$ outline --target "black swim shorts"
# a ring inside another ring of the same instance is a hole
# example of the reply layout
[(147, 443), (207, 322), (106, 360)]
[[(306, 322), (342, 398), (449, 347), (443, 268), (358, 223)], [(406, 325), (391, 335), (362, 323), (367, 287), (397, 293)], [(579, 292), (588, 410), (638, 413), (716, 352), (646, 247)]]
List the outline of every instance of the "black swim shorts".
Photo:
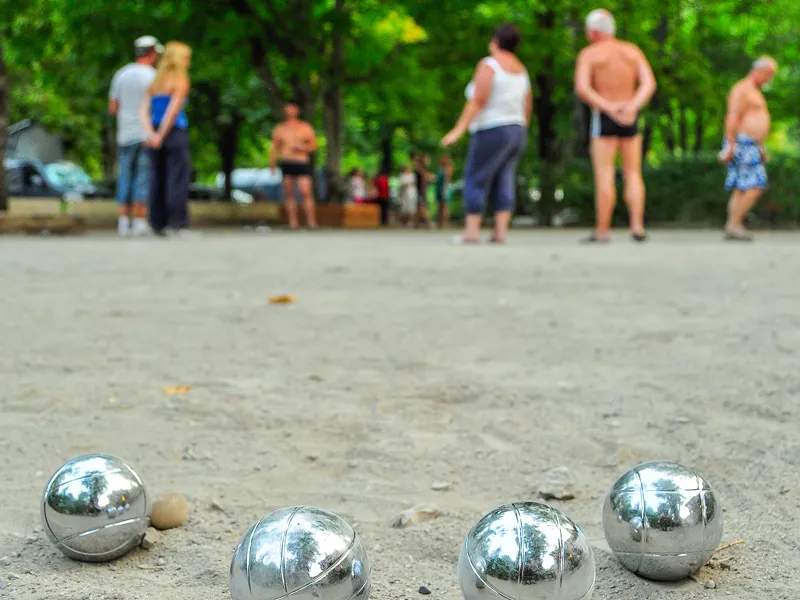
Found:
[(294, 177), (311, 176), (311, 168), (310, 163), (295, 161), (279, 161), (279, 167), (284, 177)]
[(595, 110), (592, 113), (591, 128), (591, 138), (605, 137), (626, 138), (634, 137), (639, 134), (638, 120), (631, 125), (622, 125), (601, 111)]

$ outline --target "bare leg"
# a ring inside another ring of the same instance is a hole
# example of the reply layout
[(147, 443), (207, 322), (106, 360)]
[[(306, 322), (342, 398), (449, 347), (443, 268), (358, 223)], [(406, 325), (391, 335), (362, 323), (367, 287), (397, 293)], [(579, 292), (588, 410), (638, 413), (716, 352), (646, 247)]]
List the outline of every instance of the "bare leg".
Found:
[(511, 211), (499, 211), (495, 213), (494, 222), (494, 231), (492, 241), (498, 243), (504, 243), (506, 239), (509, 223), (511, 216)]
[(419, 204), (417, 216), (418, 218), (417, 224), (422, 223), (427, 227), (430, 226), (430, 218), (428, 213), (427, 202)]
[(303, 201), (303, 208), (305, 215), (307, 226), (312, 229), (317, 229), (317, 224), (315, 210), (315, 203), (313, 195), (313, 189), (311, 177), (303, 176), (298, 178), (298, 185)]
[(645, 232), (644, 223), (645, 187), (641, 172), (642, 152), (642, 137), (639, 135), (632, 138), (620, 140), (620, 152), (622, 160), (625, 186), (624, 198), (628, 208), (631, 233), (635, 236), (643, 236)]
[(728, 206), (728, 217), (725, 230), (729, 235), (738, 236), (746, 235), (746, 231), (744, 225), (744, 218), (754, 205), (763, 192), (763, 189), (754, 188), (744, 191), (736, 189), (731, 197)]
[(283, 177), (284, 204), (290, 229), (298, 229), (298, 223), (297, 208), (295, 196), (295, 177)]
[(443, 202), (438, 205), (439, 211), (438, 219), (439, 221), (439, 228), (443, 229), (449, 226), (449, 214), (448, 207), (446, 203)]
[(595, 235), (598, 240), (607, 241), (610, 236), (611, 221), (616, 201), (615, 176), (614, 162), (619, 145), (619, 139), (607, 137), (608, 138), (596, 138), (592, 140), (591, 149), (595, 183), (595, 196), (596, 222)]
[(465, 242), (480, 242), (480, 230), (482, 218), (482, 215), (478, 214), (467, 214), (465, 221), (465, 229), (462, 237)]

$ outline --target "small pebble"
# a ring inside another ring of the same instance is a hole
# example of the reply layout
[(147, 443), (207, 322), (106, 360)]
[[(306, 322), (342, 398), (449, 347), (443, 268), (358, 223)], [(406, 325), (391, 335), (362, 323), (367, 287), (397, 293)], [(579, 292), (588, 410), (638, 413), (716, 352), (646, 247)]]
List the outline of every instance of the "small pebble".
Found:
[(17, 580), (21, 579), (21, 576), (17, 574), (12, 572), (8, 572), (6, 575), (9, 580)]
[(161, 534), (154, 528), (150, 527), (147, 531), (140, 544), (143, 549), (149, 550), (159, 542)]
[(419, 588), (419, 594), (426, 595), (430, 595), (431, 591), (426, 586), (422, 585)]
[(576, 493), (575, 486), (575, 478), (566, 466), (560, 466), (549, 470), (543, 474), (539, 483), (538, 488), (539, 495), (546, 500), (570, 500), (574, 498)]
[(314, 462), (318, 460), (319, 456), (319, 454), (315, 453), (313, 453), (307, 456), (307, 460)]
[(401, 512), (392, 519), (391, 526), (395, 528), (405, 528), (413, 525), (417, 525), (429, 520), (437, 518), (442, 514), (440, 509), (436, 506), (431, 504), (420, 504)]
[(438, 482), (434, 482), (430, 488), (434, 491), (446, 491), (450, 489), (451, 485), (449, 482), (444, 482), (440, 481)]
[(27, 544), (31, 544), (35, 543), (38, 539), (36, 536), (28, 536), (24, 539)]
[(11, 562), (10, 558), (7, 556), (3, 556), (0, 560), (0, 565), (4, 566), (8, 566), (12, 563)]
[(687, 424), (691, 423), (691, 419), (687, 417), (684, 416), (674, 417), (674, 422), (678, 424)]
[(0, 579), (0, 590), (6, 589), (7, 585), (4, 581)]
[(214, 510), (225, 513), (226, 512), (221, 503), (216, 500), (212, 499), (210, 505), (211, 509)]
[(154, 564), (157, 566), (165, 566), (167, 563), (166, 559), (162, 557), (156, 560)]
[(781, 491), (780, 489), (780, 494), (783, 495), (787, 494), (790, 490), (790, 488), (784, 487), (782, 487)]
[(705, 584), (705, 588), (708, 589), (714, 589), (716, 588), (716, 584), (714, 580), (708, 580)]
[(161, 496), (153, 503), (151, 515), (151, 522), (152, 526), (159, 530), (171, 529), (182, 525), (186, 520), (188, 516), (188, 502), (182, 495), (176, 492), (169, 492)]
[(348, 467), (351, 468), (357, 468), (359, 465), (358, 461), (354, 460), (353, 460), (348, 463)]

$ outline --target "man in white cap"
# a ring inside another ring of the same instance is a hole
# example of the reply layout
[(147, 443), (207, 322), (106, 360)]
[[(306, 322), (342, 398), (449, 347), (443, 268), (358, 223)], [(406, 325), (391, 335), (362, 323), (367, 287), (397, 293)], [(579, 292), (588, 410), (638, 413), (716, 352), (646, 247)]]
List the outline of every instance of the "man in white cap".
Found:
[(615, 174), (615, 162), (617, 154), (621, 155), (625, 186), (625, 201), (628, 207), (631, 235), (635, 241), (645, 241), (644, 216), (645, 188), (641, 173), (642, 149), (642, 138), (638, 130), (638, 115), (656, 91), (656, 82), (651, 68), (643, 53), (636, 45), (616, 39), (616, 27), (613, 15), (606, 10), (598, 9), (588, 14), (586, 21), (586, 34), (591, 44), (581, 52), (577, 60), (575, 79), (575, 90), (579, 97), (592, 108), (591, 149), (595, 181), (596, 229), (585, 241), (592, 242), (609, 242), (613, 211), (616, 201)]
[(117, 185), (117, 200), (119, 205), (118, 234), (123, 235), (148, 235), (147, 209), (149, 201), (150, 167), (148, 155), (143, 145), (146, 135), (139, 119), (140, 106), (147, 90), (155, 78), (156, 71), (154, 65), (164, 48), (154, 36), (142, 36), (135, 41), (135, 62), (129, 63), (116, 72), (112, 80), (109, 96), (109, 113), (117, 118), (117, 134), (119, 175)]
[(732, 195), (729, 201), (727, 219), (725, 227), (725, 239), (735, 241), (751, 241), (752, 237), (744, 228), (744, 218), (767, 186), (768, 181), (765, 165), (767, 156), (763, 144), (770, 130), (770, 114), (761, 88), (772, 80), (777, 70), (777, 62), (770, 57), (764, 56), (755, 61), (749, 74), (733, 86), (728, 98), (728, 106), (725, 124), (725, 134), (720, 160), (729, 165), (725, 187)]

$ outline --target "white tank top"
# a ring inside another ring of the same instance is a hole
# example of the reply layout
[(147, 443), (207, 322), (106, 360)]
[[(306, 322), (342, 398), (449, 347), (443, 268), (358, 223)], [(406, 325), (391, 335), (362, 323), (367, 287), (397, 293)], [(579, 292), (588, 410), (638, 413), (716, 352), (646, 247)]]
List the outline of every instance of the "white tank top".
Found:
[[(525, 107), (527, 95), (531, 88), (530, 78), (526, 70), (521, 73), (509, 73), (504, 70), (496, 59), (489, 57), (482, 60), (494, 71), (492, 86), (487, 103), (470, 124), (469, 131), (473, 132), (508, 125), (525, 125)], [(465, 93), (466, 97), (469, 101), (474, 97), (475, 89), (475, 84), (473, 80), (467, 87)]]

